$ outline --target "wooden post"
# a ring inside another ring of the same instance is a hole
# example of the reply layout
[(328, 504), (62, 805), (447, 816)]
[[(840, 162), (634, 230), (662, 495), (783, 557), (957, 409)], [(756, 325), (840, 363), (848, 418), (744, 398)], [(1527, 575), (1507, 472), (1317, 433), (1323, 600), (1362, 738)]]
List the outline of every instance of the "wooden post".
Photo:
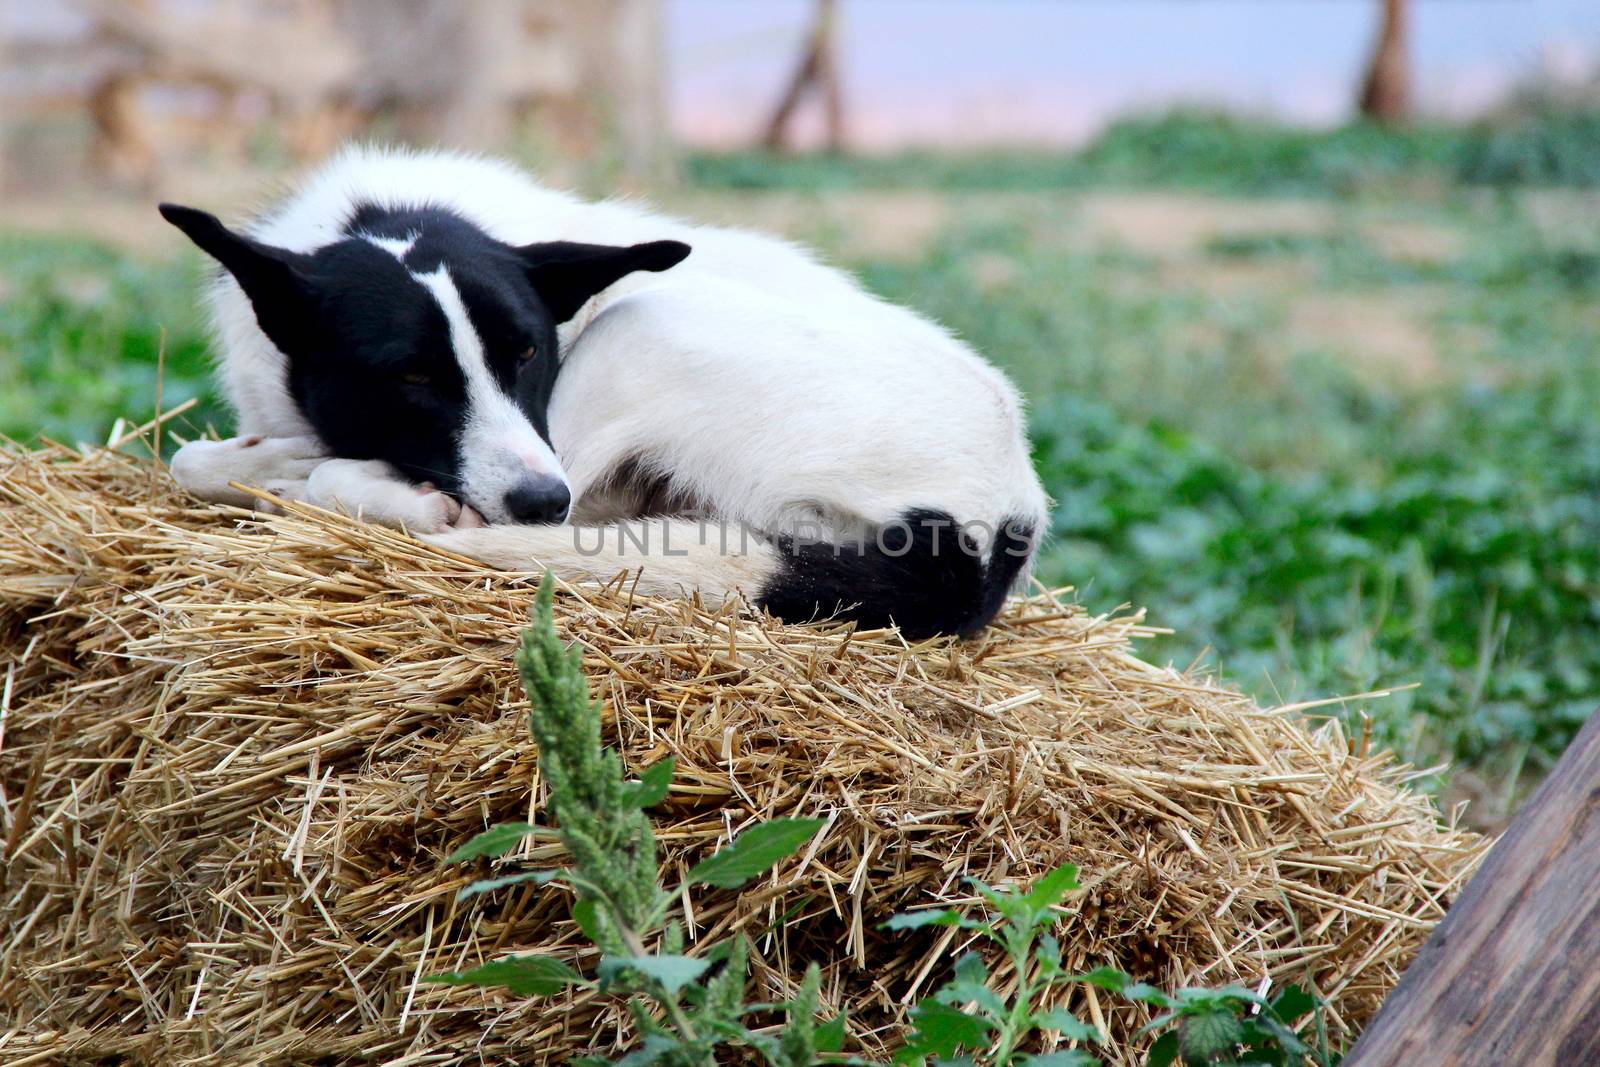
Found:
[(1380, 26), (1359, 98), (1359, 109), (1364, 116), (1385, 123), (1400, 123), (1408, 117), (1410, 108), (1410, 61), (1408, 35), (1408, 0), (1381, 0), (1382, 9)]
[[(17, 109), (14, 101), (1, 99), (5, 105), (0, 107), (0, 194), (4, 194), (14, 182), (10, 170), (10, 160), (14, 150), (13, 141), (16, 133), (13, 128), (14, 116)], [(10, 0), (0, 0), (0, 69), (10, 69), (13, 63), (12, 47), (8, 30), (11, 23)]]
[(621, 0), (615, 2), (607, 53), (610, 63), (604, 79), (613, 110), (612, 123), (624, 176), (635, 184), (665, 177), (667, 160), (666, 70), (664, 17), (660, 0)]
[(787, 130), (807, 90), (815, 86), (823, 98), (826, 144), (830, 152), (842, 151), (844, 139), (844, 114), (837, 55), (837, 17), (836, 0), (818, 0), (817, 14), (800, 61), (766, 127), (762, 143), (768, 150), (779, 151), (785, 146)]
[(1533, 797), (1528, 801), (1428, 941), (1342, 1067), (1575, 1067), (1600, 1063), (1600, 715), (1591, 718)]

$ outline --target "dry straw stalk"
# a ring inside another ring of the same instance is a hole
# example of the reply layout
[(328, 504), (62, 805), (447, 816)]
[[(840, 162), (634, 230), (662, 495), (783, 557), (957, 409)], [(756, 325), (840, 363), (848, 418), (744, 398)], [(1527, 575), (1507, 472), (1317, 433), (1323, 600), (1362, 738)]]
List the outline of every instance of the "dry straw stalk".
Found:
[[(587, 967), (560, 891), (528, 886), (458, 904), (454, 893), (476, 873), (440, 863), (450, 849), (493, 821), (540, 818), (540, 791), (510, 653), (531, 599), (535, 576), (494, 573), (394, 533), (305, 508), (277, 520), (192, 503), (154, 466), (112, 451), (0, 452), (0, 1057), (21, 1064), (546, 1063), (626, 1036), (619, 1019), (583, 993), (541, 1002), (418, 983), (420, 977), (516, 951), (545, 950)], [(614, 716), (615, 739), (635, 770), (673, 754), (679, 775), (657, 821), (668, 863), (680, 869), (755, 819), (786, 813), (831, 820), (809, 851), (752, 890), (686, 899), (697, 940), (743, 929), (756, 940), (755, 978), (779, 999), (812, 958), (824, 963), (826, 1001), (849, 1006), (859, 1046), (883, 1055), (904, 1005), (936, 984), (964, 944), (952, 928), (890, 936), (875, 925), (896, 910), (970, 900), (962, 875), (1003, 883), (1074, 861), (1089, 879), (1059, 930), (1072, 965), (1110, 964), (1159, 983), (1304, 982), (1330, 999), (1336, 1024), (1354, 1029), (1370, 1016), (1475, 864), (1483, 842), (1443, 822), (1387, 754), (1359, 751), (1332, 721), (1319, 726), (1131, 655), (1138, 616), (1093, 617), (1049, 594), (1018, 602), (977, 642), (907, 647), (895, 633), (781, 625), (736, 608), (635, 596), (621, 583), (563, 589), (556, 610)], [(1114, 1035), (1109, 1061), (1134, 1064), (1139, 1016), (1121, 1004), (1091, 999), (1072, 1005)], [(558, 863), (554, 838), (534, 838), (510, 865)]]

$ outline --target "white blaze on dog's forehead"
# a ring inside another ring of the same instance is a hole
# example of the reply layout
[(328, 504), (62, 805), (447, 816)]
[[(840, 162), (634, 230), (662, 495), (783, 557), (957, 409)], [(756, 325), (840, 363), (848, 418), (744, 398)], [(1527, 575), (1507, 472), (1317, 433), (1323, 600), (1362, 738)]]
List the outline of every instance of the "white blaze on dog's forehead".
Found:
[(432, 292), (447, 320), (453, 351), (466, 385), (468, 415), (459, 444), (463, 493), (475, 507), (492, 512), (502, 509), (504, 496), (530, 473), (558, 477), (571, 488), (567, 476), (553, 450), (535, 430), (513, 398), (504, 391), (489, 370), (483, 345), (448, 270), (442, 266), (429, 273), (411, 275)]
[(418, 237), (417, 233), (411, 233), (404, 239), (380, 237), (368, 234), (357, 235), (362, 239), (388, 252), (403, 263), (406, 256), (415, 244)]

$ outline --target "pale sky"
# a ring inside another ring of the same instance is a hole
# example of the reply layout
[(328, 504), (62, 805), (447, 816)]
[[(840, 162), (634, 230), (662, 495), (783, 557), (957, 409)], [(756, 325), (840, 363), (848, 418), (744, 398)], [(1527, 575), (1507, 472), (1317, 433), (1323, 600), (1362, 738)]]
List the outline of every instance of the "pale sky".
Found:
[[(1374, 29), (1378, 0), (841, 0), (846, 94), (853, 137), (867, 147), (920, 142), (1081, 141), (1115, 115), (1184, 103), (1221, 104), (1313, 124), (1335, 123), (1346, 116)], [(1414, 0), (1413, 51), (1420, 99), (1431, 111), (1471, 115), (1500, 97), (1508, 84), (1541, 67), (1593, 71), (1600, 60), (1600, 3), (1595, 0)], [(689, 140), (727, 144), (749, 143), (793, 64), (811, 8), (810, 0), (667, 0), (674, 125)]]

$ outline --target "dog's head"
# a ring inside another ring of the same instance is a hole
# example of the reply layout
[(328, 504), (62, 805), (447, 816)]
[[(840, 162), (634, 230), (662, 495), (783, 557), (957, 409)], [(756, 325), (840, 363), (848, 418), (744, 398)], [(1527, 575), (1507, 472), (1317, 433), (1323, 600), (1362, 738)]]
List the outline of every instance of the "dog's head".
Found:
[(516, 246), (504, 244), (455, 214), (436, 208), (401, 209), (363, 207), (348, 221), (341, 239), (307, 254), (288, 251), (231, 231), (211, 214), (164, 203), (160, 213), (232, 274), (252, 304), (259, 327), (288, 360), (288, 382), (296, 403), (328, 448), (340, 458), (385, 460), (418, 482), (428, 481), (477, 509), (490, 522), (562, 522), (570, 506), (570, 486), (549, 442), (547, 410), (559, 367), (556, 326), (572, 318), (589, 298), (635, 270), (666, 271), (690, 253), (687, 244), (660, 241), (624, 247), (558, 242)]

